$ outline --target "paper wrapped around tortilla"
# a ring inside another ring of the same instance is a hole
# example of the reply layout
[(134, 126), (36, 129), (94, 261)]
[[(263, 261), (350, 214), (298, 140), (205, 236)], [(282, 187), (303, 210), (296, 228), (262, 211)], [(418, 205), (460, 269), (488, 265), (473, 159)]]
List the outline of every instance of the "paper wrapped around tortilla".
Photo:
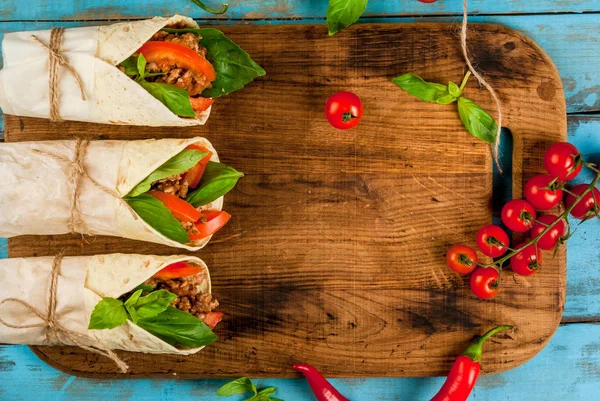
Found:
[[(65, 257), (61, 261), (56, 290), (56, 322), (63, 328), (82, 335), (76, 338), (85, 345), (91, 345), (113, 350), (121, 350), (150, 353), (167, 353), (187, 355), (197, 352), (203, 348), (179, 349), (169, 344), (129, 321), (122, 325), (110, 330), (88, 330), (91, 313), (98, 302), (105, 297), (117, 298), (127, 293), (165, 267), (173, 263), (185, 261), (204, 268), (206, 272), (205, 279), (200, 288), (202, 292), (211, 293), (210, 276), (206, 265), (201, 259), (189, 256), (160, 256), (112, 254), (108, 255)], [(25, 302), (44, 314), (48, 308), (50, 280), (54, 257), (38, 257), (36, 258), (17, 258), (0, 260), (0, 281), (2, 285), (0, 292), (0, 302), (9, 298), (14, 298)], [(47, 327), (10, 328), (0, 323), (0, 343), (38, 345), (56, 345), (60, 344), (75, 345), (63, 336), (60, 341), (54, 336), (47, 336)], [(5, 303), (0, 308), (0, 318), (7, 323), (19, 326), (40, 324), (40, 318), (18, 303)]]
[[(191, 144), (199, 143), (212, 152), (211, 161), (218, 161), (218, 156), (210, 142), (203, 138), (128, 141), (91, 141), (83, 160), (83, 167), (91, 179), (82, 177), (79, 184), (78, 209), (85, 228), (84, 234), (117, 236), (168, 245), (194, 251), (200, 249), (209, 241), (210, 237), (188, 244), (179, 243), (164, 236), (141, 219), (121, 198), (157, 168)], [(64, 234), (70, 232), (73, 188), (70, 178), (73, 165), (67, 161), (74, 160), (77, 141), (64, 141), (17, 142), (0, 144), (0, 230), (0, 237), (9, 237), (28, 234), (37, 235)], [(211, 210), (222, 210), (223, 201), (223, 196), (203, 208)], [(114, 194), (107, 193), (103, 188), (111, 190)], [(76, 232), (83, 232), (80, 224)]]
[[(116, 66), (134, 53), (159, 30), (166, 26), (179, 23), (192, 28), (198, 28), (197, 24), (189, 18), (177, 15), (170, 18), (156, 17), (148, 20), (120, 23), (104, 26), (66, 29), (60, 52), (80, 76), (87, 99), (82, 99), (80, 88), (75, 78), (62, 67), (59, 86), (60, 90), (59, 109), (61, 119), (99, 123), (154, 126), (191, 126), (204, 124), (210, 113), (210, 108), (196, 118), (180, 118), (133, 80), (119, 70)], [(2, 43), (4, 62), (4, 67), (0, 72), (0, 106), (5, 114), (44, 118), (50, 118), (49, 96), (49, 62), (48, 50), (34, 40), (33, 35), (46, 45), (50, 41), (50, 30), (9, 33), (5, 35)]]

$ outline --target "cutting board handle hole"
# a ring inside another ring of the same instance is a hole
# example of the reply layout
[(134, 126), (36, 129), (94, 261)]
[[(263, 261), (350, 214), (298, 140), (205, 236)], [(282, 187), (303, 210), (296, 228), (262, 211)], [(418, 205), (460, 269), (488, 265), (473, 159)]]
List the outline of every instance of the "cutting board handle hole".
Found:
[(499, 162), (504, 172), (500, 174), (495, 163), (493, 165), (493, 188), (492, 197), (493, 223), (502, 226), (501, 219), (501, 212), (503, 205), (513, 198), (512, 188), (513, 180), (513, 164), (512, 166), (514, 143), (511, 131), (508, 128), (502, 127), (501, 138), (499, 152)]

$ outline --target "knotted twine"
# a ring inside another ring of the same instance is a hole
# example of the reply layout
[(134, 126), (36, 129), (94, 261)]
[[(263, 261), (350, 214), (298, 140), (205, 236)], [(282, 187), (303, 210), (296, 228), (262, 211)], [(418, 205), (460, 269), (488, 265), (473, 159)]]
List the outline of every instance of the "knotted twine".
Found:
[(468, 54), (467, 43), (468, 10), (468, 0), (463, 0), (463, 19), (461, 29), (461, 45), (463, 56), (471, 73), (476, 77), (480, 84), (486, 88), (492, 97), (496, 104), (498, 116), (496, 138), (493, 147), (493, 152), (494, 160), (499, 172), (502, 173), (502, 169), (499, 160), (499, 147), (501, 138), (502, 118), (503, 118), (501, 101), (493, 88), (473, 66)]
[(0, 323), (7, 327), (15, 329), (23, 329), (39, 327), (45, 328), (46, 342), (51, 343), (55, 340), (60, 343), (64, 344), (68, 344), (67, 339), (72, 343), (83, 349), (106, 357), (112, 360), (118, 367), (122, 373), (126, 373), (130, 367), (111, 350), (105, 347), (98, 345), (86, 345), (86, 343), (91, 344), (95, 340), (84, 334), (69, 329), (63, 326), (58, 322), (56, 317), (57, 297), (58, 278), (60, 274), (60, 268), (64, 256), (61, 251), (54, 259), (52, 264), (51, 277), (47, 300), (47, 310), (45, 314), (26, 301), (16, 298), (6, 298), (0, 302), (0, 307), (5, 304), (12, 303), (19, 304), (25, 307), (42, 321), (42, 323), (22, 325), (9, 323), (0, 316)]
[(60, 77), (59, 70), (61, 66), (66, 68), (75, 79), (81, 92), (81, 97), (83, 101), (87, 100), (82, 80), (76, 70), (70, 65), (65, 57), (60, 53), (60, 49), (64, 34), (64, 28), (52, 28), (50, 35), (50, 41), (48, 45), (44, 44), (41, 40), (34, 35), (31, 35), (33, 40), (43, 47), (48, 50), (49, 60), (49, 101), (50, 105), (49, 112), (49, 117), (52, 122), (58, 122), (63, 121), (60, 115), (59, 107), (60, 103)]

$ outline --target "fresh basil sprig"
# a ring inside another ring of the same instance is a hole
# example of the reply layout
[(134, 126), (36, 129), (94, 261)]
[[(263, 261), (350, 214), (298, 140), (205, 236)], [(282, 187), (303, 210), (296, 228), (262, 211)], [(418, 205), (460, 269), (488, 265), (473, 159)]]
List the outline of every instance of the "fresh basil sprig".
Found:
[(424, 81), (422, 78), (414, 74), (406, 74), (392, 79), (393, 83), (410, 94), (424, 101), (441, 104), (450, 104), (457, 101), (458, 110), (462, 123), (470, 134), (475, 137), (486, 142), (494, 143), (497, 136), (497, 125), (492, 117), (474, 102), (462, 96), (462, 92), (471, 74), (469, 70), (463, 80), (460, 87), (453, 82), (449, 82), (448, 86), (436, 83)]
[(203, 321), (190, 314), (169, 306), (177, 296), (165, 290), (154, 291), (145, 296), (141, 296), (142, 289), (138, 289), (124, 302), (114, 298), (105, 298), (99, 301), (92, 312), (88, 329), (102, 330), (115, 328), (125, 323), (128, 318), (135, 324), (173, 346), (187, 348), (208, 345), (216, 341), (217, 337)]
[(166, 206), (159, 199), (147, 194), (142, 194), (136, 197), (125, 197), (124, 199), (133, 210), (137, 214), (149, 225), (164, 236), (174, 241), (184, 244), (189, 243), (190, 239), (188, 234), (183, 228), (180, 223), (172, 214)]
[(227, 383), (217, 390), (216, 395), (221, 396), (229, 396), (248, 393), (253, 393), (254, 395), (250, 398), (249, 398), (244, 401), (284, 401), (271, 396), (276, 392), (276, 387), (269, 387), (259, 391), (250, 378), (246, 377), (243, 377)]
[(355, 23), (364, 12), (367, 6), (368, 0), (329, 0), (329, 4), (327, 12), (327, 18), (328, 32), (330, 36)]
[(152, 183), (187, 171), (196, 165), (196, 164), (209, 153), (194, 149), (184, 149), (161, 165), (143, 180), (139, 183), (128, 193), (127, 197), (135, 197), (150, 190)]
[(233, 168), (221, 163), (209, 161), (202, 176), (201, 180), (197, 188), (188, 194), (186, 201), (195, 207), (202, 206), (214, 201), (227, 193), (233, 189), (238, 180), (245, 175)]
[(212, 87), (205, 89), (202, 93), (202, 97), (213, 98), (217, 98), (226, 95), (242, 88), (256, 78), (267, 74), (261, 66), (251, 59), (249, 55), (220, 31), (213, 28), (196, 28), (174, 29), (164, 28), (162, 30), (168, 33), (193, 33), (201, 36), (199, 43), (207, 49), (206, 59), (212, 63), (216, 73), (216, 79), (212, 83)]
[(132, 78), (154, 97), (162, 103), (176, 115), (184, 117), (196, 117), (189, 98), (190, 96), (187, 90), (176, 85), (159, 82), (151, 82), (146, 80), (146, 78), (165, 74), (163, 73), (149, 73), (146, 69), (147, 63), (145, 57), (141, 54), (130, 56), (119, 65), (125, 69), (124, 73)]

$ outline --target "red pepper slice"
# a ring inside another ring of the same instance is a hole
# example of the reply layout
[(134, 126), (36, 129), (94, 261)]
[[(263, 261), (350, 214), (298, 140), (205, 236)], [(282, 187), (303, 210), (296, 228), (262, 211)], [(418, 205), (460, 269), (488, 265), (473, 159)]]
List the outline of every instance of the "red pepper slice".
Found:
[(157, 278), (168, 279), (178, 278), (185, 277), (197, 274), (202, 268), (196, 266), (184, 261), (171, 264), (155, 273), (153, 277)]
[(466, 401), (474, 387), (480, 371), (480, 363), (482, 356), (482, 345), (488, 338), (503, 330), (512, 330), (513, 326), (498, 326), (486, 333), (471, 345), (467, 349), (463, 354), (458, 357), (453, 365), (445, 382), (440, 390), (430, 401)]
[(194, 223), (200, 219), (202, 215), (200, 211), (199, 211), (186, 201), (174, 195), (166, 193), (162, 191), (149, 191), (148, 194), (158, 199), (168, 208), (171, 213), (178, 221)]
[(306, 377), (307, 381), (318, 401), (349, 401), (324, 378), (315, 367), (305, 364), (295, 364), (292, 368), (300, 372)]
[(185, 179), (188, 183), (191, 188), (196, 188), (198, 185), (201, 179), (205, 169), (212, 156), (212, 152), (207, 149), (201, 145), (197, 144), (194, 144), (187, 146), (187, 149), (194, 149), (198, 150), (209, 153), (203, 158), (186, 174)]
[(231, 215), (224, 211), (204, 211), (201, 219), (195, 225), (196, 229), (198, 230), (198, 234), (189, 235), (191, 241), (200, 240), (209, 236), (213, 234), (223, 227), (227, 223), (231, 217)]
[(205, 76), (210, 83), (216, 79), (216, 73), (211, 63), (205, 58), (201, 56), (193, 50), (183, 45), (177, 43), (161, 41), (148, 41), (137, 52), (143, 54), (147, 62), (152, 62), (160, 65), (167, 62), (170, 65), (176, 65), (187, 70), (192, 70)]

